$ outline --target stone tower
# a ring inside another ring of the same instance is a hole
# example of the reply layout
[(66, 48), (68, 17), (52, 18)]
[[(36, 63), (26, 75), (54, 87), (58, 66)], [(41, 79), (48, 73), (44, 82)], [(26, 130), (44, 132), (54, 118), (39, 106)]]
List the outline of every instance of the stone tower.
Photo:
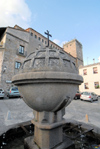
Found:
[(72, 40), (68, 42), (63, 45), (64, 51), (65, 51), (71, 55), (75, 58), (76, 58), (76, 62), (78, 67), (82, 65), (83, 65), (83, 56), (82, 49), (82, 45), (77, 39), (73, 39), (75, 40)]

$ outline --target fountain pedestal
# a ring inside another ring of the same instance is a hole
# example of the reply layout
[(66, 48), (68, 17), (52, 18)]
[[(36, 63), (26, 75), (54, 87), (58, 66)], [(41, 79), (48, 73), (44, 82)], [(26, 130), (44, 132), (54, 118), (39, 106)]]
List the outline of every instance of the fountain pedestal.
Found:
[(35, 118), (32, 122), (35, 126), (34, 141), (37, 142), (35, 143), (40, 145), (38, 146), (42, 149), (47, 148), (47, 149), (52, 148), (57, 145), (61, 143), (63, 141), (62, 128), (62, 123), (63, 125), (65, 121), (62, 118), (63, 113), (61, 109), (60, 111), (55, 113), (53, 112), (33, 112), (36, 114)]
[(67, 138), (67, 142), (65, 141), (66, 139), (66, 137), (64, 137), (62, 129), (63, 124), (65, 124), (66, 123), (64, 119), (62, 117), (64, 114), (65, 109), (61, 110), (57, 112), (40, 112), (34, 111), (34, 116), (35, 114), (34, 120), (33, 118), (32, 122), (35, 126), (34, 138), (32, 137), (27, 138), (25, 141), (25, 146), (27, 146), (26, 149), (35, 149), (39, 148), (44, 149), (63, 149), (73, 144), (71, 140)]

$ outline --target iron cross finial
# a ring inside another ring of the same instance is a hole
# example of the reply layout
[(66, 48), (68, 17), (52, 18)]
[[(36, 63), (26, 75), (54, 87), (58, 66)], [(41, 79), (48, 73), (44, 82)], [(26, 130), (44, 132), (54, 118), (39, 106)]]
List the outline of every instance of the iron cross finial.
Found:
[(47, 47), (49, 47), (49, 36), (52, 37), (51, 33), (50, 35), (48, 29), (47, 32), (43, 32), (47, 35), (48, 40), (48, 44)]

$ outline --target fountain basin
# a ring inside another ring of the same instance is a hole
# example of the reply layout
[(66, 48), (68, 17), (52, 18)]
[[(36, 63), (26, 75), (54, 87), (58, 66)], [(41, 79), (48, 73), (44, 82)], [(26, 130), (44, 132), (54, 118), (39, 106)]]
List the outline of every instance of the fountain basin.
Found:
[(75, 64), (67, 54), (63, 51), (55, 49), (51, 49), (48, 47), (46, 47), (29, 54), (29, 56), (25, 59), (19, 72), (20, 73), (14, 76), (13, 75), (12, 81), (18, 88), (20, 92), (23, 97), (23, 100), (33, 109), (39, 112), (46, 111), (54, 112), (59, 110), (65, 106), (67, 106), (71, 101), (74, 97), (79, 85), (83, 82), (83, 78), (79, 75), (78, 76), (78, 71), (76, 66)]
[[(24, 73), (14, 76), (12, 82), (16, 85), (17, 85), (19, 90), (22, 95), (25, 102), (33, 109), (40, 112), (45, 111), (56, 111), (63, 102), (65, 102), (67, 96), (68, 97), (71, 99), (73, 99), (75, 94), (77, 90), (77, 86), (81, 83), (82, 79), (82, 77), (76, 74), (69, 73), (63, 72), (40, 72), (42, 73), (36, 72), (26, 72), (28, 73)], [(73, 92), (70, 91), (73, 90)], [(66, 101), (65, 105), (67, 103)], [(63, 106), (65, 106), (64, 104)]]

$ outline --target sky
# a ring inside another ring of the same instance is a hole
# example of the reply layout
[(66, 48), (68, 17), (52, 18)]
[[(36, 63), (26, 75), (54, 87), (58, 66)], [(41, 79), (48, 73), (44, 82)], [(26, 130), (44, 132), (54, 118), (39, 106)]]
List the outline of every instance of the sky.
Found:
[(30, 27), (34, 29), (38, 32), (45, 36), (44, 33), (48, 29), (52, 35), (52, 38), (49, 39), (52, 40), (52, 41), (61, 46), (63, 46), (64, 43), (76, 38), (82, 45), (83, 49), (83, 55), (84, 65), (91, 64), (93, 63), (93, 59), (95, 59), (95, 63), (100, 61), (100, 0), (0, 0), (0, 27), (4, 27), (9, 26), (13, 27), (16, 24), (25, 29)]

